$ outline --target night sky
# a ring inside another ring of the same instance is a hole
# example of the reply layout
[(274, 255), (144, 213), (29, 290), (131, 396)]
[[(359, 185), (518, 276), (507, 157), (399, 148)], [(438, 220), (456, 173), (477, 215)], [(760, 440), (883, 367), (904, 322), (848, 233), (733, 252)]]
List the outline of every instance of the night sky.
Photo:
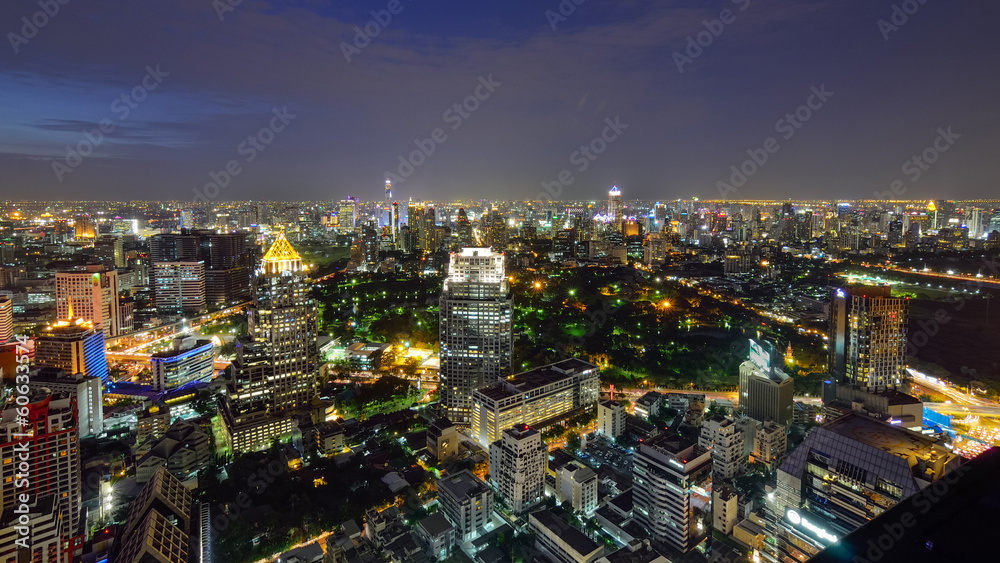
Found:
[[(895, 6), (920, 7), (898, 29), (880, 28), (879, 19), (892, 23), (893, 0), (609, 0), (563, 1), (563, 18), (558, 0), (403, 0), (387, 25), (370, 24), (379, 33), (346, 60), (342, 43), (354, 44), (356, 32), (394, 2), (291, 0), (70, 1), (32, 34), (21, 19), (41, 11), (36, 0), (2, 0), (0, 27), (6, 38), (0, 49), (0, 185), (4, 199), (190, 199), (232, 161), (239, 169), (218, 197), (225, 199), (381, 199), (386, 171), (399, 174), (399, 157), (418, 149), (414, 139), (444, 139), (423, 143), (434, 150), (394, 189), (397, 199), (533, 199), (565, 169), (573, 181), (558, 194), (561, 199), (604, 199), (611, 184), (621, 185), (625, 199), (714, 198), (737, 166), (771, 137), (779, 146), (731, 198), (867, 198), (901, 178), (910, 199), (997, 197), (1000, 168), (1000, 33), (1000, 3), (986, 0), (895, 0)], [(908, 159), (934, 145), (940, 127), (960, 136), (916, 180), (901, 169)], [(823, 85), (830, 95), (787, 140), (777, 123)], [(593, 162), (573, 152), (597, 139), (615, 119), (626, 126)], [(67, 144), (87, 150), (103, 119), (107, 130), (87, 158), (67, 157)], [(678, 56), (700, 32), (707, 46), (678, 69)], [(702, 21), (718, 19), (725, 8), (731, 11), (716, 38)], [(461, 116), (452, 106), (463, 101), (476, 109)]]

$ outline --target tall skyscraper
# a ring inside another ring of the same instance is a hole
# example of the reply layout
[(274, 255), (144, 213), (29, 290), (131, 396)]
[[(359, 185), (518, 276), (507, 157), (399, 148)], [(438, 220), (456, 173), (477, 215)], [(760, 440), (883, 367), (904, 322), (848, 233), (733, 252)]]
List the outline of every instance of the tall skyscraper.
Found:
[(503, 255), (486, 248), (465, 248), (459, 253), (451, 253), (449, 270), (440, 299), (440, 400), (447, 416), (456, 423), (467, 425), (471, 422), (472, 396), (474, 391), (511, 373), (512, 351), (512, 300), (508, 288)]
[(521, 514), (543, 501), (548, 459), (548, 449), (539, 432), (530, 428), (526, 425), (518, 425), (504, 431), (501, 439), (491, 444), (489, 452), (490, 478), (514, 514)]
[(253, 299), (248, 312), (249, 336), (240, 339), (233, 368), (233, 379), (223, 414), (234, 449), (245, 451), (268, 445), (275, 438), (291, 430), (294, 424), (287, 412), (307, 403), (313, 397), (318, 365), (316, 304), (311, 295), (311, 285), (300, 256), (281, 233), (263, 258), (261, 267), (253, 283)]
[(699, 534), (695, 520), (692, 499), (694, 489), (706, 483), (712, 464), (710, 452), (675, 434), (665, 434), (641, 444), (635, 454), (633, 470), (633, 518), (650, 533), (681, 552), (687, 552), (696, 545)]
[(773, 353), (769, 343), (760, 344), (750, 339), (750, 357), (739, 366), (739, 408), (746, 416), (761, 422), (772, 421), (785, 426), (791, 422), (794, 390), (794, 380), (771, 362)]
[(890, 286), (851, 286), (832, 290), (829, 323), (829, 373), (834, 381), (874, 391), (881, 391), (901, 384), (904, 377), (908, 304), (907, 299), (891, 297)]
[(169, 315), (177, 315), (200, 312), (206, 308), (206, 289), (205, 264), (203, 260), (182, 260), (184, 261), (158, 262), (154, 264), (153, 273), (155, 292), (154, 300), (158, 312)]
[[(33, 390), (28, 396), (28, 403), (22, 407), (12, 404), (3, 410), (0, 416), (0, 485), (0, 513), (20, 505), (19, 495), (27, 494), (28, 498), (36, 502), (51, 498), (58, 508), (62, 522), (62, 541), (69, 546), (69, 554), (83, 539), (83, 534), (77, 535), (81, 514), (81, 473), (79, 440), (73, 400), (64, 395), (53, 395), (47, 390)], [(27, 408), (28, 414), (25, 418), (19, 412), (20, 408)]]
[(349, 233), (354, 231), (356, 225), (357, 213), (357, 199), (349, 195), (346, 200), (341, 200), (338, 215), (338, 231)]
[(92, 265), (77, 270), (55, 273), (57, 317), (62, 319), (68, 318), (71, 308), (78, 317), (91, 322), (102, 331), (105, 336), (110, 337), (119, 335), (122, 321), (118, 291), (118, 275), (116, 271), (99, 265)]
[(73, 309), (69, 309), (66, 319), (57, 321), (47, 326), (36, 338), (34, 362), (36, 366), (61, 369), (70, 375), (82, 374), (95, 377), (103, 381), (107, 380), (109, 373), (107, 362), (104, 334), (90, 321), (73, 317)]
[(983, 210), (978, 208), (970, 208), (967, 215), (966, 224), (968, 227), (968, 235), (970, 239), (979, 238), (983, 233), (984, 224), (983, 223)]
[(621, 231), (621, 222), (623, 218), (623, 212), (621, 200), (621, 191), (617, 186), (613, 186), (609, 192), (608, 207), (608, 220), (611, 231)]

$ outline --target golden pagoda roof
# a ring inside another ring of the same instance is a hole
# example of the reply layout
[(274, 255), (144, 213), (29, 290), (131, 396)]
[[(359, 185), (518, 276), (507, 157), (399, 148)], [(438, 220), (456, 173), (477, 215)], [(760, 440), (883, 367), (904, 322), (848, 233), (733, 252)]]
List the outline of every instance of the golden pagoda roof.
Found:
[(301, 257), (287, 240), (283, 232), (280, 232), (277, 238), (265, 254), (262, 260), (265, 262), (270, 262), (289, 261), (294, 260), (301, 261)]

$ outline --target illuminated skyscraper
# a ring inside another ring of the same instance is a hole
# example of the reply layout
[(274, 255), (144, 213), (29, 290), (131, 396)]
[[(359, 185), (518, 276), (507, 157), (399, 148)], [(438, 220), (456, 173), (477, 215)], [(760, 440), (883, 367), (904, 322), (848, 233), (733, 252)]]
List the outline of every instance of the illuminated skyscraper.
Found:
[(78, 317), (91, 322), (103, 332), (105, 336), (111, 337), (119, 335), (122, 321), (118, 291), (118, 275), (116, 271), (99, 265), (94, 265), (75, 270), (56, 273), (56, 295), (57, 317), (61, 319), (69, 318), (72, 309)]
[(829, 370), (831, 378), (838, 383), (844, 383), (874, 391), (881, 391), (902, 383), (905, 365), (908, 304), (907, 299), (891, 297), (890, 286), (854, 286), (833, 290), (829, 320)]
[(2, 295), (0, 298), (0, 344), (5, 343), (13, 337), (13, 302), (10, 296)]
[(62, 369), (69, 375), (81, 374), (107, 380), (109, 373), (107, 362), (104, 334), (89, 320), (73, 317), (72, 307), (64, 320), (60, 320), (47, 326), (37, 337), (35, 347), (35, 365), (42, 367)]
[(621, 200), (621, 190), (616, 186), (615, 186), (609, 191), (608, 208), (608, 220), (611, 230), (620, 232), (623, 215)]
[(512, 349), (512, 302), (506, 279), (503, 255), (488, 248), (465, 248), (459, 253), (452, 253), (449, 270), (440, 299), (440, 399), (446, 415), (454, 422), (467, 425), (471, 421), (472, 397), (474, 391), (511, 373)]
[(300, 256), (281, 233), (263, 258), (261, 267), (253, 283), (253, 299), (248, 312), (249, 336), (238, 341), (237, 358), (233, 365), (233, 379), (224, 415), (233, 447), (238, 451), (246, 451), (269, 445), (274, 438), (290, 431), (295, 426), (287, 412), (307, 403), (313, 396), (318, 366), (316, 305), (311, 293), (311, 286)]

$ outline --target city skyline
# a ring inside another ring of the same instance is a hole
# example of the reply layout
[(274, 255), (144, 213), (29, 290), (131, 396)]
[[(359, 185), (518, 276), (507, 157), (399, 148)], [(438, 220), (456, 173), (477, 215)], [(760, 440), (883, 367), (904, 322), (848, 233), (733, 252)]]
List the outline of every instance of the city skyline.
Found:
[[(997, 168), (990, 156), (998, 141), (992, 104), (1000, 82), (972, 64), (952, 64), (975, 52), (987, 61), (998, 53), (990, 34), (998, 7), (987, 4), (920, 3), (906, 14), (894, 3), (749, 2), (589, 3), (519, 3), (470, 7), (453, 2), (431, 8), (407, 2), (376, 4), (188, 2), (139, 10), (102, 1), (83, 11), (66, 4), (33, 34), (27, 24), (38, 7), (30, 3), (5, 21), (9, 48), (2, 50), (5, 140), (0, 146), (0, 167), (10, 191), (39, 197), (128, 198), (148, 190), (185, 201), (234, 164), (219, 200), (270, 198), (277, 191), (302, 199), (339, 199), (350, 193), (367, 200), (381, 200), (386, 173), (393, 174), (393, 194), (398, 200), (480, 196), (501, 192), (534, 199), (546, 183), (561, 182), (561, 198), (600, 199), (611, 184), (629, 186), (633, 197), (654, 199), (819, 197), (832, 192), (856, 199), (891, 190), (894, 181), (903, 181), (907, 198), (974, 197), (991, 193)], [(768, 144), (774, 138), (766, 162), (731, 193), (733, 171)], [(911, 162), (936, 146), (929, 166)], [(67, 152), (67, 144), (90, 153), (77, 160)], [(97, 33), (110, 39), (102, 43), (83, 40)]]

